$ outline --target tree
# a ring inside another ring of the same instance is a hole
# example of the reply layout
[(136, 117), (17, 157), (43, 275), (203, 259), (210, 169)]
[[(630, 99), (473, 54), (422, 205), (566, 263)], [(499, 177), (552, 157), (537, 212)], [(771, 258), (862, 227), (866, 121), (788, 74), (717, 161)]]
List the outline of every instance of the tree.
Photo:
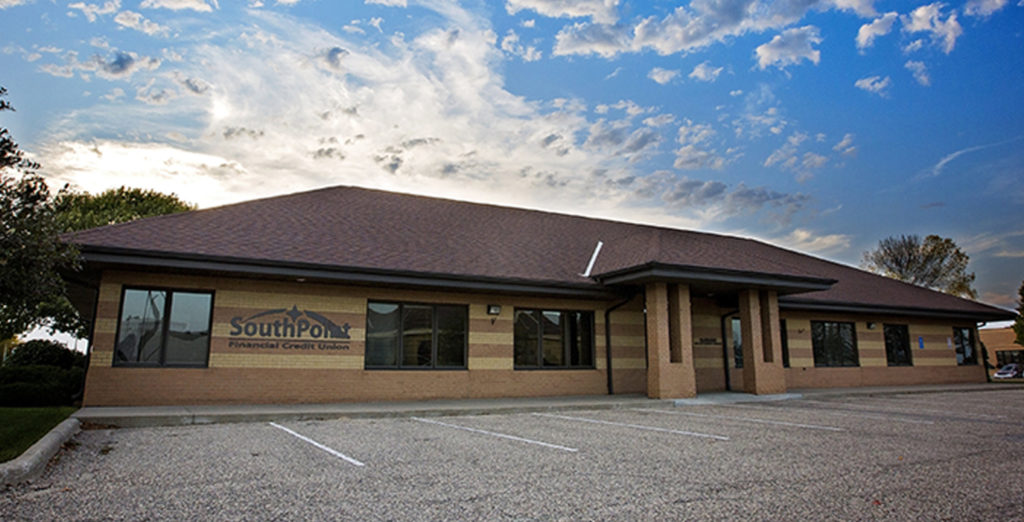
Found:
[(1013, 329), (1016, 335), (1015, 344), (1024, 345), (1024, 283), (1023, 281), (1018, 292), (1019, 296), (1018, 300), (1017, 313), (1013, 326)]
[(112, 224), (127, 222), (142, 218), (185, 211), (194, 210), (196, 206), (182, 201), (174, 194), (167, 195), (156, 191), (136, 188), (121, 187), (116, 189), (111, 189), (95, 195), (84, 192), (79, 193), (67, 191), (60, 194), (54, 199), (58, 223), (62, 231), (77, 231)]
[(42, 339), (37, 339), (24, 342), (15, 346), (12, 352), (3, 364), (9, 366), (31, 366), (36, 365), (53, 366), (68, 369), (72, 367), (85, 367), (86, 355), (71, 349), (57, 341)]
[(920, 286), (967, 298), (977, 299), (977, 292), (971, 287), (976, 274), (967, 272), (969, 256), (960, 249), (952, 239), (929, 235), (922, 241), (918, 235), (901, 235), (886, 238), (880, 241), (877, 249), (865, 253), (861, 266), (870, 271)]
[[(25, 157), (6, 128), (0, 128), (0, 339), (7, 339), (40, 324), (56, 312), (66, 312), (71, 308), (65, 296), (65, 285), (59, 274), (59, 270), (72, 270), (78, 267), (77, 250), (58, 239), (59, 230), (49, 189), (44, 180), (38, 173), (39, 164)], [(0, 86), (0, 112), (15, 109), (3, 98), (8, 92)]]

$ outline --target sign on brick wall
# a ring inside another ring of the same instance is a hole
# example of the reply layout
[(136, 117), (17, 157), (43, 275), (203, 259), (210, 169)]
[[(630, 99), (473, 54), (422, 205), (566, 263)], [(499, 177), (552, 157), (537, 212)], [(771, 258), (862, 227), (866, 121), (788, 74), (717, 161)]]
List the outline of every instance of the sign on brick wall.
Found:
[(309, 310), (301, 310), (294, 304), (291, 309), (283, 308), (266, 310), (247, 317), (237, 316), (230, 319), (229, 348), (279, 350), (349, 350), (350, 324), (346, 323), (339, 325), (321, 313)]

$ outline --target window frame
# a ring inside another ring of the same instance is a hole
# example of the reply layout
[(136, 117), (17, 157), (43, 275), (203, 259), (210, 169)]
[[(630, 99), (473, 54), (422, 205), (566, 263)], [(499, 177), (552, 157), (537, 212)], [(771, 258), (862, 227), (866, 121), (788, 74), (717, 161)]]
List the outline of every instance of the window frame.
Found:
[[(974, 328), (963, 326), (953, 326), (953, 339), (954, 349), (957, 361), (957, 366), (977, 366), (979, 363), (979, 351)], [(970, 341), (971, 357), (969, 362), (962, 351), (961, 337), (965, 330), (968, 335), (968, 340)]]
[[(539, 371), (590, 370), (596, 369), (596, 313), (592, 310), (547, 308), (515, 307), (513, 313), (513, 369), (517, 371)], [(567, 342), (565, 337), (567, 324), (561, 325), (563, 350), (562, 354), (564, 363), (560, 365), (543, 365), (543, 332), (538, 330), (537, 353), (538, 365), (521, 365), (516, 362), (515, 318), (519, 312), (526, 312), (526, 311), (538, 314), (543, 317), (544, 312), (564, 314), (586, 314), (590, 316), (589, 327), (589, 341), (590, 365), (571, 365), (571, 343)]]
[[(910, 339), (909, 325), (905, 324), (883, 323), (883, 339), (885, 347), (887, 364), (888, 367), (908, 367), (913, 366), (913, 358)], [(906, 361), (894, 361), (889, 343), (890, 338), (887, 332), (889, 328), (902, 328), (906, 343), (905, 349)]]
[[(432, 303), (367, 299), (366, 318), (366, 338), (369, 338), (369, 307), (374, 304), (391, 305), (398, 306), (399, 317), (397, 334), (398, 344), (398, 365), (368, 365), (367, 344), (364, 340), (364, 370), (381, 371), (464, 371), (468, 369), (468, 352), (470, 327), (469, 306), (465, 304), (441, 303)], [(406, 306), (431, 307), (431, 362), (429, 366), (404, 364), (404, 322)], [(439, 333), (437, 307), (453, 307), (462, 309), (465, 327), (463, 338), (462, 355), (462, 364), (458, 366), (437, 366)]]
[[(811, 328), (812, 354), (816, 368), (853, 368), (860, 367), (859, 354), (859, 346), (857, 341), (856, 328), (856, 323), (847, 321), (817, 320), (811, 320)], [(851, 336), (851, 343), (853, 350), (854, 364), (828, 364), (828, 361), (819, 361), (818, 353), (819, 351), (816, 347), (816, 336), (814, 332), (816, 324), (825, 324), (848, 325)]]
[[(118, 311), (117, 325), (114, 338), (114, 352), (112, 356), (112, 367), (129, 368), (208, 368), (213, 336), (213, 319), (215, 307), (215, 289), (200, 289), (176, 287), (144, 286), (122, 285), (121, 290)], [(121, 337), (125, 308), (125, 298), (128, 291), (165, 292), (166, 296), (161, 321), (160, 357), (158, 363), (119, 361), (117, 357), (118, 349), (117, 345)], [(166, 363), (167, 345), (167, 340), (169, 332), (170, 317), (173, 307), (173, 297), (174, 293), (202, 294), (209, 295), (210, 301), (205, 359), (202, 364)]]

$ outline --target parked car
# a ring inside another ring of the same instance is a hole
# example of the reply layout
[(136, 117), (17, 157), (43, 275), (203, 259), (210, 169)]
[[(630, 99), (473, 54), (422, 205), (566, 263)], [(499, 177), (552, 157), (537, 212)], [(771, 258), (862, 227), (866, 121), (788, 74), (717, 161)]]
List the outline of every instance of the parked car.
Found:
[(1022, 365), (1015, 363), (1011, 363), (1005, 365), (993, 375), (994, 378), (999, 379), (1017, 378), (1024, 377), (1024, 368)]

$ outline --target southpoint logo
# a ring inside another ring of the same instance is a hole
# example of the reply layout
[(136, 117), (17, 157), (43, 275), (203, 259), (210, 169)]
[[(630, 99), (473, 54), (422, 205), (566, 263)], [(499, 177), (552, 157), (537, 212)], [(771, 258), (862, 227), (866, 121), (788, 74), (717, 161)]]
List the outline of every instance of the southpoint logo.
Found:
[(251, 338), (271, 339), (276, 338), (303, 339), (304, 338), (320, 340), (333, 339), (350, 339), (349, 333), (350, 325), (346, 323), (340, 326), (321, 314), (308, 310), (300, 311), (294, 304), (291, 310), (284, 308), (267, 310), (245, 318), (239, 316), (233, 317), (230, 321), (232, 329), (229, 335), (233, 337), (243, 336)]

